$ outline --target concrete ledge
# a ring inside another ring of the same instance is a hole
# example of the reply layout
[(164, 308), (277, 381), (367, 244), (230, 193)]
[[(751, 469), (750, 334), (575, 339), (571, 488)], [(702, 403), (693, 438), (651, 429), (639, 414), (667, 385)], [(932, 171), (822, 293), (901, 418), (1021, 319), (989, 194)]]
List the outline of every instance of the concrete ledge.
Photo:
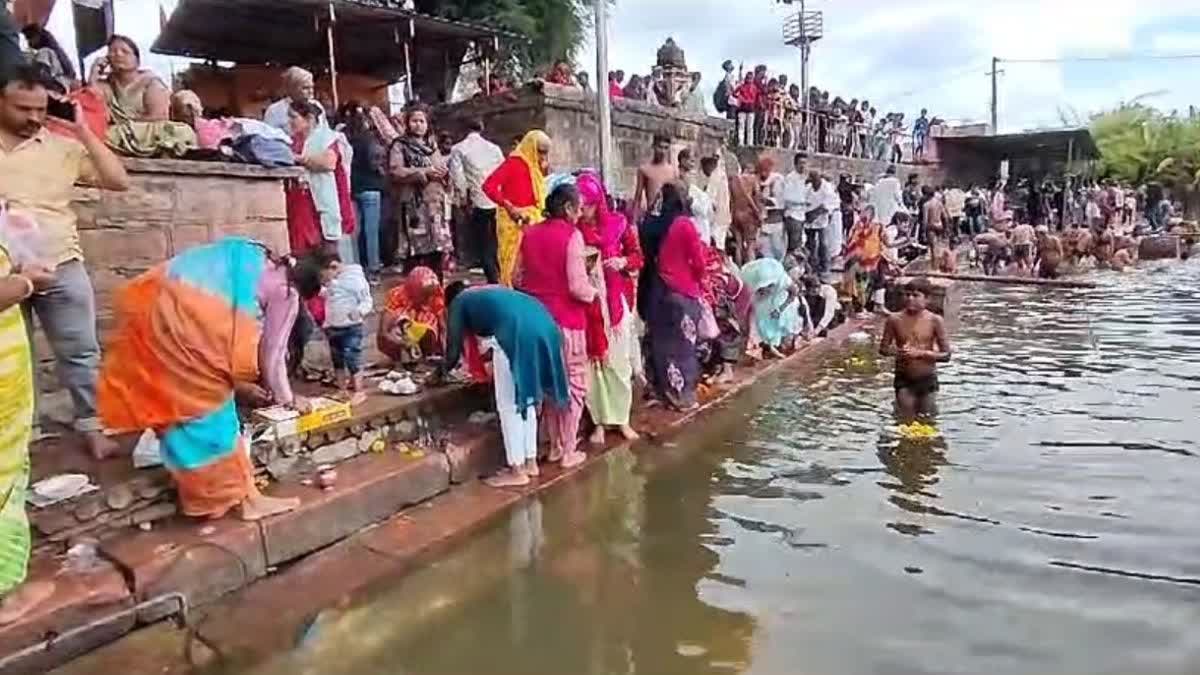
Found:
[(329, 545), (400, 511), (403, 507), (427, 500), (449, 489), (450, 483), (450, 464), (442, 453), (434, 453), (414, 461), (395, 454), (358, 457), (338, 466), (338, 481), (335, 487), (322, 491), (300, 486), (282, 486), (271, 496), (284, 497), (299, 497), (303, 502), (297, 510), (263, 521), (261, 527), (267, 565), (275, 566)]
[[(43, 559), (31, 564), (29, 581), (53, 581), (56, 585), (52, 597), (18, 622), (5, 626), (0, 633), (0, 659), (45, 640), (50, 641), (44, 649), (2, 669), (4, 673), (41, 673), (121, 637), (135, 627), (135, 617), (131, 614), (109, 622), (101, 622), (104, 618), (134, 606), (133, 598), (121, 573), (112, 564), (101, 561), (86, 574), (64, 572), (59, 561)], [(54, 639), (73, 629), (84, 626), (101, 621), (79, 635), (62, 639)]]
[[(138, 603), (166, 593), (181, 592), (192, 606), (207, 604), (266, 575), (267, 566), (260, 525), (229, 518), (205, 523), (179, 517), (149, 532), (141, 532), (102, 543), (102, 553), (123, 572)], [(137, 619), (144, 624), (163, 619), (163, 613), (141, 612)]]

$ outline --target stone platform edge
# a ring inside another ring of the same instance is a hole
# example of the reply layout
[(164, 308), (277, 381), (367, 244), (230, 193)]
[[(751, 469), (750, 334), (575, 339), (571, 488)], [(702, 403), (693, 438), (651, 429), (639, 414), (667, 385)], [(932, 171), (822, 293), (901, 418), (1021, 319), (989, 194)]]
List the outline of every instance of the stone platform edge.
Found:
[[(476, 479), (495, 470), (502, 454), (498, 428), (453, 435), (446, 451), (415, 456), (393, 453), (361, 455), (339, 465), (337, 485), (325, 490), (297, 485), (274, 485), (271, 495), (300, 497), (302, 505), (295, 511), (256, 523), (227, 518), (208, 522), (177, 518), (154, 530), (121, 536), (100, 545), (101, 560), (87, 573), (72, 572), (60, 561), (39, 560), (30, 570), (30, 580), (53, 577), (58, 584), (54, 597), (22, 620), (0, 628), (0, 673), (46, 672), (171, 615), (169, 603), (153, 601), (179, 593), (190, 607), (220, 607), (222, 616), (237, 611), (239, 596), (267, 584), (295, 584), (289, 578), (322, 563), (324, 558), (344, 555), (347, 545), (375, 553), (355, 560), (362, 564), (351, 578), (336, 577), (337, 593), (346, 593), (399, 570), (414, 557), (463, 538), (531, 494), (546, 490), (592, 465), (608, 452), (630, 443), (613, 441), (603, 448), (588, 447), (588, 461), (567, 471), (550, 464), (536, 483), (523, 489), (499, 490), (484, 487)], [(739, 368), (732, 381), (715, 387), (696, 410), (680, 413), (659, 408), (634, 410), (634, 424), (640, 429), (652, 429), (653, 440), (679, 432), (688, 423), (779, 370), (809, 363), (842, 347), (850, 334), (870, 323), (850, 320), (833, 331), (826, 339), (809, 344), (788, 357)], [(305, 594), (307, 604), (337, 597), (331, 587)]]

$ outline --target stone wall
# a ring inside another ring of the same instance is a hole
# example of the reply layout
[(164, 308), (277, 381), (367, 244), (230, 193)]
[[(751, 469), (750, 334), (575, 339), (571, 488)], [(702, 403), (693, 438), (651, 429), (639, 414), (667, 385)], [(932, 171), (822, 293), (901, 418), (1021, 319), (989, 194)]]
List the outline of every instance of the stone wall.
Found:
[[(511, 93), (473, 99), (438, 108), (434, 113), (436, 126), (458, 137), (465, 133), (467, 122), (473, 118), (482, 118), (486, 126), (485, 135), (507, 151), (529, 129), (544, 129), (554, 141), (550, 159), (554, 171), (565, 171), (599, 166), (598, 117), (594, 95), (586, 95), (579, 89), (546, 84), (531, 85)], [(637, 167), (649, 159), (653, 137), (661, 133), (672, 139), (672, 156), (685, 147), (691, 147), (699, 156), (718, 152), (732, 128), (726, 119), (693, 114), (646, 103), (617, 99), (613, 103), (614, 172), (618, 181), (614, 193), (632, 196), (635, 188)]]
[(228, 235), (243, 235), (259, 239), (281, 253), (289, 251), (283, 185), (283, 178), (299, 174), (296, 169), (266, 169), (259, 166), (170, 160), (126, 160), (132, 184), (127, 192), (111, 192), (79, 187), (73, 205), (79, 219), (78, 226), (86, 264), (96, 290), (98, 313), (102, 318), (109, 316), (112, 292), (127, 280), (190, 247)]
[[(95, 290), (98, 321), (103, 343), (112, 323), (112, 300), (114, 291), (136, 275), (190, 247), (228, 235), (242, 235), (261, 240), (279, 253), (289, 252), (283, 183), (285, 177), (299, 175), (299, 169), (266, 169), (258, 166), (191, 161), (126, 159), (132, 187), (127, 192), (110, 192), (79, 186), (72, 205), (78, 217), (78, 228), (86, 264)], [(43, 392), (58, 389), (51, 350), (40, 330), (35, 333), (34, 346), (38, 355), (38, 386)]]
[[(486, 126), (485, 135), (508, 151), (527, 130), (538, 128), (545, 130), (555, 141), (551, 154), (551, 165), (557, 172), (599, 166), (598, 126), (595, 99), (578, 89), (546, 84), (531, 85), (511, 93), (473, 99), (435, 109), (435, 125), (457, 137), (464, 135), (469, 119), (482, 118)], [(614, 192), (631, 197), (636, 186), (637, 167), (649, 159), (653, 137), (661, 133), (672, 139), (672, 158), (684, 147), (692, 147), (697, 157), (714, 154), (724, 148), (732, 130), (731, 123), (723, 118), (699, 115), (643, 102), (618, 99), (613, 101), (614, 172), (618, 182)], [(875, 182), (888, 166), (887, 162), (857, 159), (834, 155), (810, 154), (809, 165), (834, 177), (846, 173), (865, 182)], [(786, 173), (792, 165), (794, 152), (770, 148), (738, 148), (734, 151), (742, 165), (765, 154), (775, 160), (777, 172)], [(911, 173), (917, 173), (922, 183), (940, 184), (946, 176), (936, 164), (916, 165), (896, 165), (902, 181)]]

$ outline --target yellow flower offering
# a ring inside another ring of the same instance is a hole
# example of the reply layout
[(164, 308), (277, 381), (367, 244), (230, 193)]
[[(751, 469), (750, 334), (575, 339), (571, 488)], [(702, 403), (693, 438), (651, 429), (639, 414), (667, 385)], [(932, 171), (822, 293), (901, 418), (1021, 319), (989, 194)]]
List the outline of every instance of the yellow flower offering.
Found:
[(900, 436), (907, 440), (927, 440), (939, 437), (940, 433), (936, 427), (919, 421), (914, 421), (908, 424), (902, 425), (898, 428)]

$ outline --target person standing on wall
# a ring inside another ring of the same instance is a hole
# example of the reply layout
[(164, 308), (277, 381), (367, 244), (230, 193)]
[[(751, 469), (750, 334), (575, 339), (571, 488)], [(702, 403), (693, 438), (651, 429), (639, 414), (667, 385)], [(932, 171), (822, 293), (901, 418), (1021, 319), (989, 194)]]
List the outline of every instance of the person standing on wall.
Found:
[(468, 124), (469, 132), (464, 140), (453, 146), (450, 155), (449, 166), (452, 183), (458, 193), (466, 195), (470, 209), (469, 227), (472, 242), (476, 243), (488, 283), (493, 284), (500, 283), (496, 226), (496, 205), (483, 191), (483, 183), (505, 160), (504, 154), (500, 147), (483, 137), (484, 125), (482, 119), (472, 119)]
[[(0, 75), (0, 197), (12, 212), (26, 214), (38, 223), (46, 239), (41, 261), (55, 270), (55, 281), (24, 302), (25, 322), (28, 329), (35, 313), (56, 356), (59, 380), (70, 394), (75, 411), (75, 429), (83, 435), (92, 454), (101, 459), (116, 451), (116, 444), (103, 434), (96, 410), (96, 381), (100, 360), (100, 347), (97, 335), (95, 299), (92, 283), (84, 266), (76, 216), (70, 206), (77, 181), (115, 191), (129, 190), (129, 179), (121, 160), (85, 125), (72, 120), (58, 120), (59, 126), (74, 134), (76, 141), (46, 130), (48, 95), (42, 67), (19, 64)], [(75, 109), (75, 120), (83, 120), (82, 110)]]

